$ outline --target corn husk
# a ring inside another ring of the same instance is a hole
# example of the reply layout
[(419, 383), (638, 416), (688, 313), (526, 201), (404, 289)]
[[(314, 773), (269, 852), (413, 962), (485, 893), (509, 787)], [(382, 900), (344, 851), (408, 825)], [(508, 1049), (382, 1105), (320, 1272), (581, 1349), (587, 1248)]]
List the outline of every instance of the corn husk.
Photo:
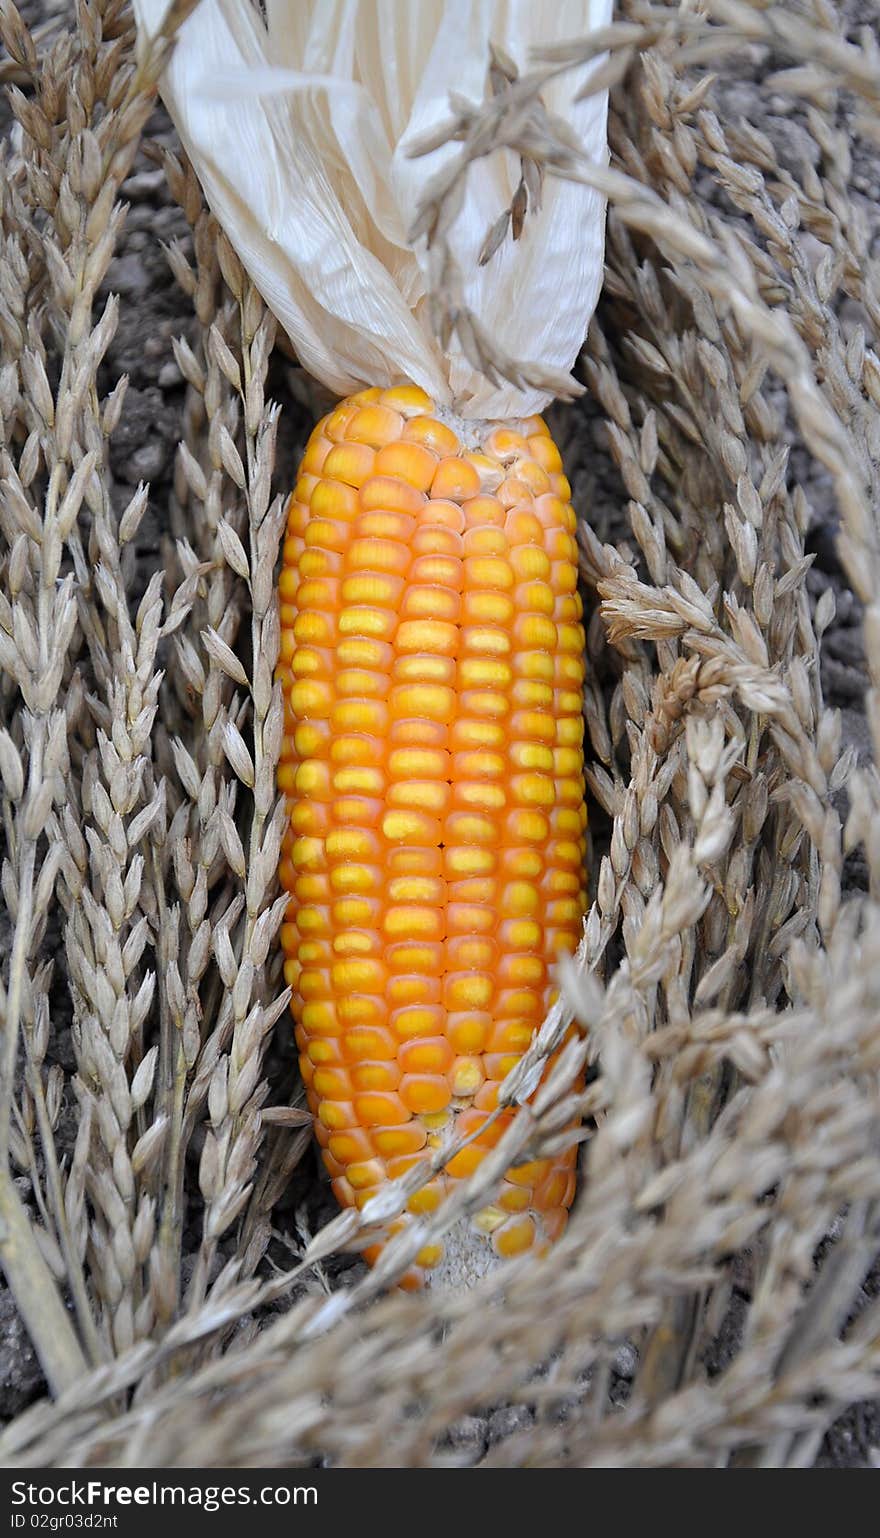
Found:
[[(487, 97), (490, 43), (500, 47), (523, 73), (537, 44), (584, 36), (610, 19), (609, 0), (267, 0), (264, 19), (251, 0), (203, 0), (184, 26), (163, 83), (163, 96), (214, 212), (307, 370), (338, 394), (410, 380), (464, 416), (500, 419), (544, 408), (553, 391), (490, 379), (466, 357), (456, 333), (442, 347), (433, 333), (429, 295), (438, 285), (437, 262), (425, 237), (410, 239), (425, 199), (462, 149), (450, 142), (414, 159), (410, 150), (450, 119), (450, 91), (476, 105)], [(502, 148), (469, 165), (462, 203), (447, 235), (457, 297), (507, 357), (556, 375), (567, 373), (577, 356), (599, 291), (603, 267), (604, 205), (593, 189), (548, 176), (517, 240), (508, 236), (483, 266), (478, 261), (489, 231), (510, 204), (520, 178), (520, 156)], [(546, 82), (542, 103), (574, 132), (591, 162), (606, 161), (605, 92), (576, 101), (589, 72), (579, 67)], [(142, 32), (157, 31), (168, 0), (134, 0)]]

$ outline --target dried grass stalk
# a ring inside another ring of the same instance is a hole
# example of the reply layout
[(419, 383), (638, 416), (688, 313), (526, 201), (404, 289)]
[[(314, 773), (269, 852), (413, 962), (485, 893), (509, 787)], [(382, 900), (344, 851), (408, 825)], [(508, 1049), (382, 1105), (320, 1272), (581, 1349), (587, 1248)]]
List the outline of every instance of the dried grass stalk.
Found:
[[(877, 40), (845, 37), (834, 9), (712, 0), (703, 14), (630, 0), (601, 37), (548, 50), (526, 77), (493, 59), (488, 105), (449, 122), (464, 148), (454, 175), (430, 192), (421, 226), (435, 238), (437, 329), (466, 326), (443, 252), (444, 209), (474, 156), (508, 145), (521, 156), (524, 194), (487, 238), (485, 257), (515, 232), (546, 175), (583, 177), (610, 198), (605, 298), (582, 358), (589, 396), (559, 421), (581, 507), (582, 577), (595, 602), (588, 634), (592, 797), (608, 818), (597, 835), (595, 894), (577, 960), (561, 969), (565, 996), (504, 1088), (506, 1103), (527, 1102), (572, 1010), (582, 1030), (490, 1157), (439, 1211), (390, 1241), (378, 1266), (329, 1291), (323, 1261), (367, 1242), (432, 1171), (416, 1172), (302, 1240), (290, 1269), (279, 1270), (271, 1216), (309, 1140), (302, 1114), (270, 1072), (270, 1034), (286, 1013), (274, 942), (284, 909), (274, 881), (284, 816), (273, 789), (283, 721), (273, 673), (280, 638), (273, 589), (284, 502), (272, 499), (278, 409), (266, 401), (274, 325), (209, 214), (186, 162), (165, 152), (165, 173), (191, 233), (167, 252), (195, 319), (173, 351), (187, 390), (172, 495), (161, 511), (162, 550), (144, 579), (138, 541), (148, 490), (116, 508), (106, 446), (125, 414), (125, 379), (98, 393), (118, 305), (98, 292), (125, 221), (120, 195), (153, 102), (163, 49), (136, 64), (130, 20), (117, 0), (81, 0), (75, 33), (31, 33), (9, 0), (0, 17), (15, 130), (0, 176), (0, 458), (3, 894), (12, 932), (0, 995), (0, 1258), (52, 1392), (6, 1429), (0, 1453), (15, 1463), (294, 1464), (320, 1456), (338, 1464), (810, 1465), (834, 1416), (880, 1389), (880, 1313), (860, 1289), (880, 1246), (880, 782), (871, 763), (858, 763), (821, 688), (820, 641), (835, 625), (834, 590), (813, 583), (808, 489), (816, 464), (830, 476), (840, 520), (839, 559), (863, 617), (869, 731), (880, 741), (880, 273), (866, 208), (849, 187), (853, 153), (879, 102)], [(570, 1228), (551, 1261), (504, 1267), (465, 1295), (381, 1296), (422, 1244), (485, 1201), (511, 1161), (554, 1149), (582, 1116), (585, 1172)], [(590, 167), (539, 106), (545, 75), (587, 55), (607, 51), (599, 83), (614, 83), (611, 168)], [(720, 111), (727, 60), (744, 45), (774, 53), (773, 90), (791, 92), (813, 155), (795, 172), (763, 132)], [(475, 355), (494, 378), (529, 375), (472, 328)], [(49, 1028), (67, 987), (74, 1072), (60, 1062)], [(73, 1114), (77, 1135), (64, 1149), (58, 1129)], [(582, 447), (598, 426), (600, 454)]]

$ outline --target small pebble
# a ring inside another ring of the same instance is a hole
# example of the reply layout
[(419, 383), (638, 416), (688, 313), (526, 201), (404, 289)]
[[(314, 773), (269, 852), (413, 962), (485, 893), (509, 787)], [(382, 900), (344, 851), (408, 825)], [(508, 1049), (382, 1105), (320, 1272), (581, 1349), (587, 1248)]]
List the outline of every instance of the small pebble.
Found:
[(165, 465), (169, 451), (166, 443), (155, 440), (144, 444), (133, 453), (130, 460), (130, 474), (134, 480), (152, 481), (160, 475)]
[(158, 386), (162, 389), (168, 389), (180, 385), (183, 381), (183, 377), (175, 361), (171, 359), (161, 366), (157, 378)]
[(633, 1379), (638, 1363), (638, 1354), (635, 1348), (629, 1343), (625, 1342), (618, 1349), (613, 1359), (612, 1365), (613, 1371), (621, 1377)]
[(111, 291), (124, 295), (141, 293), (147, 289), (149, 281), (146, 269), (138, 256), (133, 254), (116, 258), (109, 265), (106, 282)]

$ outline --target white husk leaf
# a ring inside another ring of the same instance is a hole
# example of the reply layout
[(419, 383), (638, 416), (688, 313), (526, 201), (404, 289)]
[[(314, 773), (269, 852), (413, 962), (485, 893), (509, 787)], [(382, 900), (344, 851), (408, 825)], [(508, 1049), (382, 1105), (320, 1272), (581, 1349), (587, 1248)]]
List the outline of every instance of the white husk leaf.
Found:
[[(525, 72), (533, 45), (583, 36), (610, 19), (611, 0), (267, 0), (265, 25), (251, 0), (203, 0), (183, 28), (163, 83), (163, 96), (215, 214), (308, 370), (340, 395), (361, 387), (412, 381), (466, 417), (502, 418), (540, 411), (550, 399), (545, 391), (493, 385), (465, 359), (455, 337), (444, 356), (431, 332), (426, 311), (427, 253), (423, 239), (414, 250), (407, 240), (427, 184), (461, 150), (454, 142), (415, 160), (406, 148), (448, 119), (450, 90), (478, 105), (485, 99), (490, 41), (500, 46)], [(604, 245), (604, 204), (592, 189), (547, 176), (538, 213), (529, 213), (520, 240), (507, 239), (482, 269), (477, 260), (489, 228), (511, 199), (519, 178), (518, 158), (502, 149), (472, 165), (450, 245), (463, 277), (463, 301), (509, 357), (568, 372), (578, 354), (601, 283)], [(593, 162), (606, 160), (605, 94), (574, 104), (587, 72), (571, 70), (541, 91), (545, 107), (571, 124)], [(140, 26), (152, 34), (162, 21), (168, 0), (134, 0)]]

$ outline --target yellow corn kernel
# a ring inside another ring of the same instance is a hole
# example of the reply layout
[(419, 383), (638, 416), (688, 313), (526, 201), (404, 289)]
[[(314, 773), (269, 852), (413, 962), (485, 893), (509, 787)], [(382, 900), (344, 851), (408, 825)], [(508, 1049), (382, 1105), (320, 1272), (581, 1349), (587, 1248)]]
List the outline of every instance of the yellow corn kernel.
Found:
[(415, 1264), (424, 1268), (429, 1269), (439, 1264), (444, 1254), (444, 1247), (441, 1242), (424, 1245), (417, 1253), (415, 1260)]
[(536, 1232), (534, 1220), (528, 1215), (513, 1217), (493, 1232), (493, 1242), (498, 1253), (505, 1258), (513, 1257), (530, 1249), (535, 1242)]
[(425, 499), (422, 493), (399, 476), (374, 474), (364, 482), (360, 488), (360, 503), (363, 513), (376, 510), (395, 511), (415, 516), (421, 512), (425, 504)]
[(444, 925), (442, 911), (430, 906), (413, 904), (388, 907), (384, 916), (382, 925), (384, 933), (391, 939), (400, 939), (404, 937), (435, 940), (443, 937)]
[(438, 458), (428, 447), (414, 442), (399, 441), (386, 443), (376, 456), (375, 469), (377, 474), (398, 477), (421, 492), (429, 491), (437, 468)]
[(408, 584), (403, 596), (401, 608), (401, 617), (412, 620), (421, 619), (433, 621), (442, 621), (457, 626), (461, 610), (461, 598), (459, 593), (453, 589), (434, 584)]
[(389, 807), (413, 809), (435, 816), (439, 816), (446, 811), (450, 798), (450, 785), (444, 780), (406, 780), (392, 784), (388, 789), (387, 800)]
[(452, 656), (458, 652), (459, 631), (457, 626), (448, 622), (425, 618), (402, 621), (397, 632), (396, 645), (398, 652), (428, 653), (435, 652)]
[(491, 1235), (497, 1229), (504, 1224), (507, 1215), (498, 1206), (490, 1205), (477, 1212), (473, 1219), (474, 1225), (480, 1232)]
[[(407, 1210), (415, 1215), (426, 1215), (436, 1210), (445, 1195), (445, 1182), (439, 1181), (430, 1182), (413, 1195), (407, 1202)], [(438, 1260), (442, 1255), (442, 1245), (425, 1246), (418, 1252), (417, 1263), (426, 1266), (438, 1263), (435, 1259), (425, 1259), (420, 1257), (436, 1255)]]
[[(386, 405), (399, 412), (405, 419), (422, 416), (433, 411), (433, 403), (428, 395), (421, 389), (413, 385), (395, 386), (381, 392), (379, 399)], [(539, 422), (543, 428), (540, 417), (532, 420)]]
[(458, 440), (452, 430), (428, 414), (415, 417), (408, 421), (403, 434), (404, 439), (426, 445), (439, 455), (448, 456), (456, 454), (459, 448)]
[(347, 442), (333, 448), (324, 463), (322, 473), (326, 479), (342, 483), (358, 489), (373, 473), (375, 457), (374, 451), (366, 445)]
[(365, 406), (354, 412), (346, 425), (346, 439), (351, 442), (367, 444), (374, 449), (378, 449), (400, 437), (404, 426), (402, 417), (388, 405), (375, 403)]
[(481, 1086), (485, 1079), (485, 1074), (481, 1059), (475, 1055), (470, 1057), (460, 1057), (456, 1060), (450, 1076), (450, 1084), (454, 1095), (461, 1097), (473, 1096)]
[(481, 489), (480, 475), (476, 467), (467, 458), (450, 456), (440, 460), (431, 485), (431, 497), (449, 499), (460, 503), (477, 495)]

